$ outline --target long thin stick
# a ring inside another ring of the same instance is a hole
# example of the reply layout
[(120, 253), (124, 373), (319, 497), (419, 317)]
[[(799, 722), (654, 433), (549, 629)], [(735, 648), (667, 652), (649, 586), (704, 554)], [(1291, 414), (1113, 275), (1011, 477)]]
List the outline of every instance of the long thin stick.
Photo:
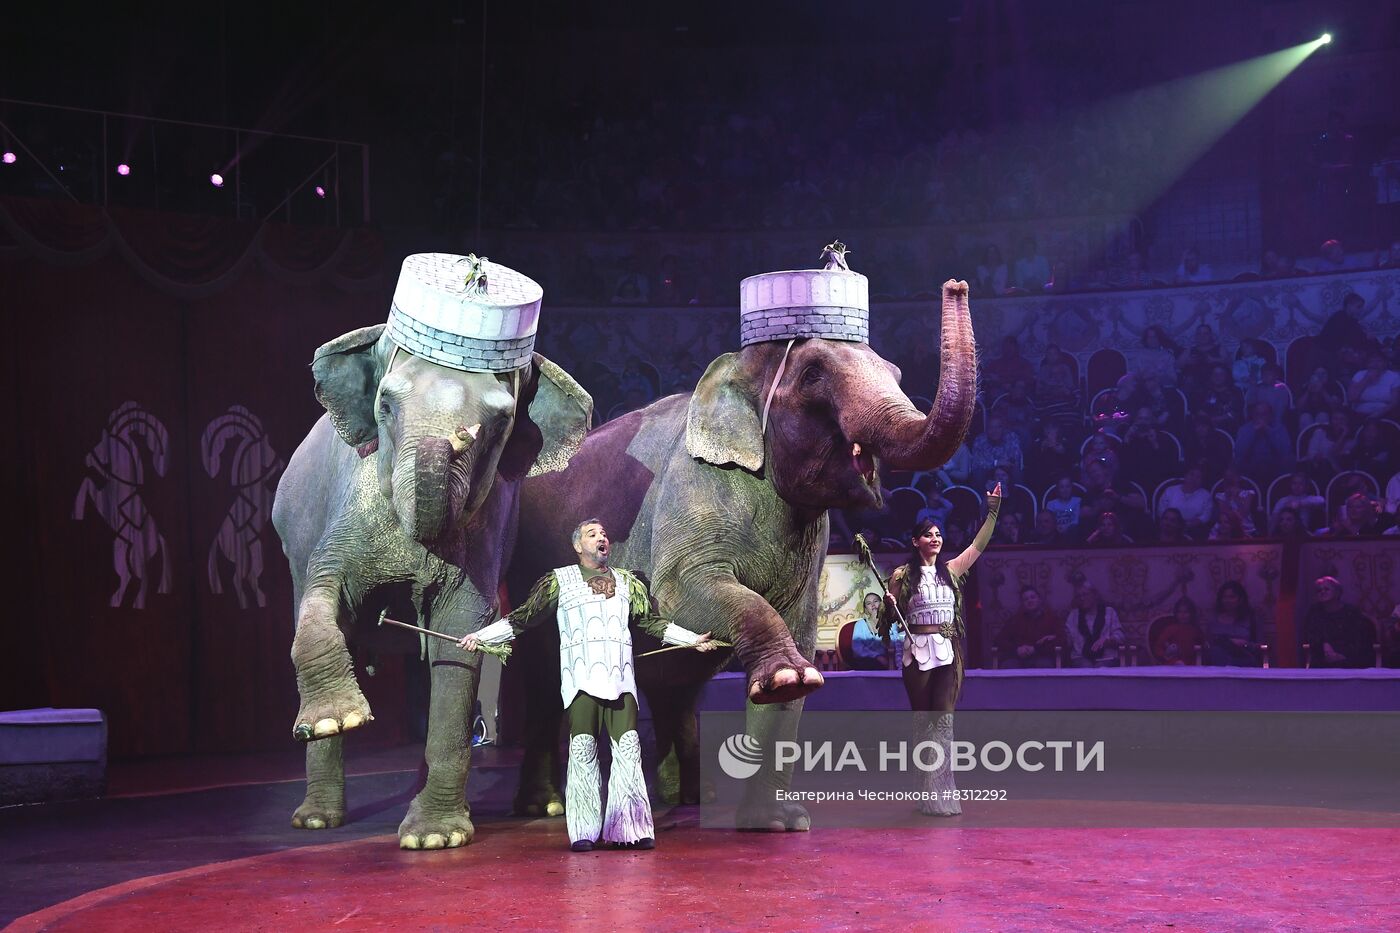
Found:
[[(688, 648), (694, 648), (698, 645), (686, 644), (684, 645), (674, 645), (665, 647), (642, 653), (635, 656), (638, 658), (646, 657), (670, 651)], [(708, 644), (713, 644), (719, 647), (733, 647), (730, 643), (719, 640), (711, 640)]]
[[(861, 556), (871, 569), (885, 596), (889, 596), (889, 592), (886, 580), (875, 563), (867, 542), (861, 534), (856, 534), (854, 539)], [(896, 603), (893, 607), (896, 620), (902, 629), (908, 630), (908, 626)]]
[[(426, 635), (449, 641), (456, 645), (460, 640), (451, 636), (390, 618), (387, 618), (387, 609), (381, 612), (378, 621), (379, 625), (388, 624)], [(497, 658), (504, 664), (512, 653), (510, 645), (494, 645), (480, 644), (477, 649), (483, 653), (489, 654)]]

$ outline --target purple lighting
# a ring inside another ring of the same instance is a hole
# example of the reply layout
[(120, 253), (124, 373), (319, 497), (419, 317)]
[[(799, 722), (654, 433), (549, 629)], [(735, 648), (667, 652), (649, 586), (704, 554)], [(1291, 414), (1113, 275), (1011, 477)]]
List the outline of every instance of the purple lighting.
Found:
[(116, 173), (121, 176), (128, 176), (131, 171), (130, 166), (126, 163), (119, 163), (116, 168)]
[(314, 191), (317, 197), (323, 199), (326, 197), (326, 192), (325, 188), (321, 185), (315, 185)]
[(12, 151), (7, 151), (3, 152), (3, 157), (0, 157), (3, 161), (4, 164), (14, 164), (17, 160), (16, 154)]
[(215, 187), (223, 187), (224, 183), (224, 179), (222, 175), (218, 173), (213, 173), (210, 177), (210, 183)]

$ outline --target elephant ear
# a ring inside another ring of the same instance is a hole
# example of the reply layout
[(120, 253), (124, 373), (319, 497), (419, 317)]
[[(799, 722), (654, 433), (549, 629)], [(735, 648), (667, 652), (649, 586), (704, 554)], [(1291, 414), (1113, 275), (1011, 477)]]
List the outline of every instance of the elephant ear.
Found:
[(515, 424), (498, 463), (498, 471), (504, 478), (515, 479), (563, 470), (580, 447), (591, 424), (594, 403), (591, 397), (564, 369), (536, 352), (530, 370), (519, 391)]
[(718, 466), (736, 465), (755, 473), (761, 472), (764, 461), (764, 442), (758, 409), (750, 381), (742, 370), (738, 353), (727, 353), (715, 358), (694, 390), (688, 409), (685, 444), (691, 456)]
[(378, 431), (373, 409), (377, 386), (381, 375), (375, 348), (386, 325), (380, 324), (352, 331), (323, 345), (315, 352), (311, 366), (315, 382), (315, 397), (326, 409), (339, 436), (349, 445), (358, 447), (378, 438)]

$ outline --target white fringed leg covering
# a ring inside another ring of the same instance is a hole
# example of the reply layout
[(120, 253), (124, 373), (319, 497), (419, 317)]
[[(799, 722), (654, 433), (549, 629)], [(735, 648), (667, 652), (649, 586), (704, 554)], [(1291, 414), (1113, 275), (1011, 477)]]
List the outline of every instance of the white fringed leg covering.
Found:
[(607, 807), (602, 836), (605, 841), (617, 843), (632, 843), (644, 838), (654, 838), (654, 826), (650, 803), (642, 769), (639, 738), (636, 731), (628, 731), (612, 741), (612, 763), (609, 781)]
[[(934, 741), (943, 752), (941, 765), (937, 770), (921, 772), (921, 790), (928, 794), (928, 799), (921, 800), (919, 809), (922, 814), (945, 816), (959, 815), (962, 811), (958, 800), (951, 762), (953, 733), (953, 713), (917, 713), (915, 742)], [(946, 791), (949, 797), (944, 797)]]
[(600, 834), (602, 822), (601, 783), (598, 763), (596, 738), (592, 735), (580, 734), (570, 739), (566, 791), (566, 821), (571, 843), (584, 840), (596, 843)]

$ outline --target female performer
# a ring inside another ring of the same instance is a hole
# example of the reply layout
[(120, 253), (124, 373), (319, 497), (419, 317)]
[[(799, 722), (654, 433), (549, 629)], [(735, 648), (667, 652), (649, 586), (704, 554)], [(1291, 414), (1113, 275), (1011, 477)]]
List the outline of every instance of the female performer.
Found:
[[(962, 641), (965, 631), (962, 610), (962, 588), (968, 572), (992, 539), (1001, 500), (1000, 482), (987, 496), (987, 517), (969, 548), (949, 560), (942, 557), (943, 535), (939, 527), (928, 519), (918, 522), (912, 532), (910, 561), (893, 571), (879, 622), (882, 637), (889, 634), (897, 606), (906, 624), (903, 652), (903, 680), (911, 706), (916, 712), (938, 714), (916, 716), (915, 744), (932, 741), (942, 748), (940, 767), (924, 772), (920, 812), (929, 815), (955, 816), (961, 813), (949, 760), (952, 737), (952, 716), (963, 680), (964, 662)], [(916, 759), (930, 763), (929, 755), (919, 754)]]

